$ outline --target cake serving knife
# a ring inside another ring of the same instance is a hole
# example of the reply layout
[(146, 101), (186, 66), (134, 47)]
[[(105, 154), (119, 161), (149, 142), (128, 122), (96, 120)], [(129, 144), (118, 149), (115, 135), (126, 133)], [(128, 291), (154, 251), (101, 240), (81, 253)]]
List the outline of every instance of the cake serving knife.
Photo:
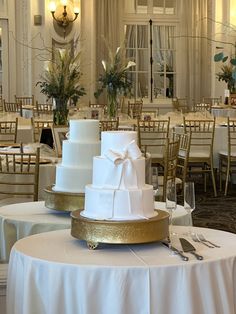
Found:
[(189, 259), (188, 257), (183, 254), (182, 253), (181, 251), (171, 245), (170, 243), (162, 241), (161, 243), (176, 254), (180, 256), (183, 261), (188, 261)]
[(199, 260), (203, 260), (203, 256), (200, 255), (196, 253), (196, 249), (195, 248), (190, 242), (183, 238), (181, 238), (179, 239), (184, 252), (187, 252), (192, 254)]

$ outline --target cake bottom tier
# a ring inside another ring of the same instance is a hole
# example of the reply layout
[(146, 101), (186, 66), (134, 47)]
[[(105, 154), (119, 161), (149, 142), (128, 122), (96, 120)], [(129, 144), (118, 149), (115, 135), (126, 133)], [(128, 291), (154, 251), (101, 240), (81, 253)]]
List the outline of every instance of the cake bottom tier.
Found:
[(61, 164), (56, 166), (56, 178), (55, 185), (53, 188), (54, 191), (66, 192), (75, 193), (84, 193), (86, 185), (92, 182), (92, 169), (85, 168), (71, 167), (67, 167), (61, 165)]
[(81, 215), (87, 218), (95, 219), (100, 220), (135, 220), (149, 218), (156, 216), (157, 212), (154, 211), (154, 207), (153, 188), (151, 185), (146, 185), (141, 189), (127, 190), (123, 190), (103, 189), (95, 188), (91, 185), (87, 185), (85, 189), (85, 210), (81, 212)]

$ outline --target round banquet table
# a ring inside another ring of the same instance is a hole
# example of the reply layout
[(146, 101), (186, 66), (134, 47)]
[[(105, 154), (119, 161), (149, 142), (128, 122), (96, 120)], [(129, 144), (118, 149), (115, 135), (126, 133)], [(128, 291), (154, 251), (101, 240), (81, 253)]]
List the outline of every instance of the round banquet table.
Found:
[[(212, 249), (195, 242), (195, 246), (198, 253), (204, 256), (204, 261), (197, 261), (194, 256), (188, 253), (189, 261), (182, 261), (178, 255), (173, 255), (169, 249), (159, 243), (136, 245), (104, 245), (93, 251), (88, 249), (84, 241), (80, 241), (72, 237), (69, 230), (62, 230), (30, 236), (17, 242), (12, 249), (9, 263), (7, 287), (7, 302), (8, 314), (53, 314), (58, 313), (69, 314), (73, 313), (132, 314), (156, 313), (171, 314), (200, 314), (218, 313), (231, 314), (235, 313), (236, 303), (236, 292), (235, 288), (236, 276), (236, 235), (217, 230), (200, 228), (192, 228), (196, 232), (201, 232), (210, 240), (222, 246)], [(175, 226), (173, 230), (180, 235), (186, 232), (186, 227)]]
[[(16, 241), (31, 235), (54, 230), (70, 228), (71, 226), (71, 221), (70, 214), (67, 212), (57, 211), (49, 209), (44, 205), (44, 201), (37, 202), (31, 202), (8, 205), (0, 208), (0, 260), (7, 262), (9, 260), (10, 250)], [(178, 205), (177, 210), (173, 214), (173, 224), (186, 225), (188, 224), (189, 218), (183, 207)], [(165, 203), (160, 202), (156, 202), (155, 207), (159, 209), (165, 209)]]

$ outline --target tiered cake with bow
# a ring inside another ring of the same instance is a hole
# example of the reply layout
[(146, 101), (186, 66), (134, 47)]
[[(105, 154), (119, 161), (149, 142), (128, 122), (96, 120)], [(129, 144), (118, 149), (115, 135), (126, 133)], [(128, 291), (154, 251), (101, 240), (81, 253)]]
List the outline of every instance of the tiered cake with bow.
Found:
[(158, 215), (154, 209), (153, 186), (145, 183), (145, 159), (142, 155), (137, 143), (137, 133), (132, 131), (109, 131), (101, 133), (101, 156), (97, 156), (93, 158), (93, 173), (92, 184), (86, 185), (85, 192), (85, 210), (80, 213), (83, 217), (99, 220), (131, 220), (148, 219)]

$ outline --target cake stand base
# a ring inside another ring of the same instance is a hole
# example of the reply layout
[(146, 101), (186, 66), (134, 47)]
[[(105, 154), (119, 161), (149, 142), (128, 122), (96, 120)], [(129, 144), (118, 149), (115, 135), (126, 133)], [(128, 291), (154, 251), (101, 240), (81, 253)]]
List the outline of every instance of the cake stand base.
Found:
[(54, 186), (50, 186), (45, 189), (44, 188), (45, 196), (45, 205), (47, 208), (59, 211), (63, 211), (70, 212), (76, 210), (82, 210), (84, 207), (84, 202), (85, 194), (83, 193), (71, 193), (54, 191), (52, 188)]
[(116, 244), (139, 244), (159, 241), (168, 237), (169, 233), (168, 227), (169, 225), (169, 215), (167, 212), (157, 209), (158, 215), (149, 219), (127, 221), (95, 220), (86, 218), (80, 215), (81, 210), (77, 210), (71, 213), (72, 220), (71, 229), (71, 234), (72, 236), (81, 240), (85, 240), (89, 249), (95, 249), (99, 243)]

